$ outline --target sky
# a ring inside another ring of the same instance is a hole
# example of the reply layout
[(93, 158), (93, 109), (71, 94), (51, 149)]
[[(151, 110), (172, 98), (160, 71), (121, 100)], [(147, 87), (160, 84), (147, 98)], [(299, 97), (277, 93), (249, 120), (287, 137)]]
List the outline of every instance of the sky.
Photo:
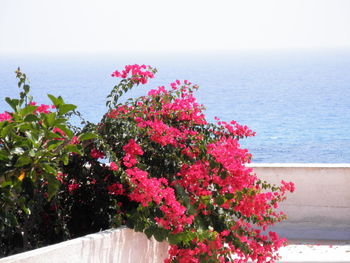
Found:
[(64, 0), (57, 1), (49, 0), (0, 0), (0, 53), (76, 53), (85, 52), (101, 53), (171, 51), (233, 50), (252, 49), (301, 49), (350, 48), (350, 1), (346, 0), (193, 0)]

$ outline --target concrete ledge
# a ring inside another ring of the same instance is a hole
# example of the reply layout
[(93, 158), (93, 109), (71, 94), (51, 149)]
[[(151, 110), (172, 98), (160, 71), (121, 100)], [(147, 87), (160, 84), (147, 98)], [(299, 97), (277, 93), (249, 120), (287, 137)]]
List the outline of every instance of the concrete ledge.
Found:
[[(165, 242), (159, 243), (154, 240), (148, 240), (144, 234), (135, 232), (129, 229), (123, 228), (119, 228), (94, 234), (31, 251), (0, 259), (0, 263), (98, 263), (162, 263), (167, 256), (168, 246)], [(318, 241), (295, 241), (286, 247), (280, 249), (279, 253), (282, 258), (277, 262), (284, 263), (339, 263), (350, 262), (350, 242)]]
[(291, 242), (287, 247), (280, 248), (279, 253), (282, 258), (278, 263), (341, 263), (350, 262), (350, 242), (328, 242), (316, 241), (314, 242), (304, 241)]
[(246, 165), (249, 167), (254, 167), (252, 168), (259, 167), (272, 168), (276, 167), (285, 168), (350, 168), (350, 163), (253, 163)]
[(168, 244), (164, 242), (160, 243), (153, 239), (149, 240), (143, 233), (138, 233), (126, 228), (120, 228), (89, 235), (57, 244), (37, 249), (0, 259), (0, 263), (79, 263), (83, 262), (89, 263), (100, 262), (123, 263), (163, 263), (167, 256)]
[(249, 166), (253, 168), (258, 177), (271, 183), (280, 184), (281, 180), (290, 181), (294, 182), (296, 186), (295, 192), (287, 196), (287, 200), (281, 204), (281, 210), (287, 214), (288, 220), (277, 225), (274, 230), (283, 236), (294, 239), (314, 239), (337, 240), (350, 240), (350, 164), (304, 164), (276, 163), (274, 164), (250, 164)]

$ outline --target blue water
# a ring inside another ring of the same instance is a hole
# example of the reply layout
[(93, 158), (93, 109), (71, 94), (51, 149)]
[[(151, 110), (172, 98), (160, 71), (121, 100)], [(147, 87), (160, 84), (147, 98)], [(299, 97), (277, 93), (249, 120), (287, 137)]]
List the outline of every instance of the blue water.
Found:
[(168, 84), (176, 79), (182, 80), (186, 79), (201, 86), (197, 94), (199, 102), (205, 104), (207, 118), (211, 121), (217, 116), (224, 120), (234, 120), (247, 125), (257, 133), (256, 137), (243, 140), (241, 144), (252, 152), (254, 162), (350, 163), (350, 50), (307, 52), (305, 51), (283, 52), (212, 54), (164, 54), (100, 55), (18, 56), (4, 55), (0, 57), (0, 112), (10, 109), (2, 99), (7, 96), (14, 97), (18, 91), (14, 71), (19, 66), (30, 77), (32, 93), (37, 103), (49, 103), (46, 94), (62, 95), (66, 102), (78, 105), (78, 109), (86, 119), (92, 122), (98, 122), (105, 111), (105, 98), (117, 80), (110, 77), (111, 72), (131, 63), (150, 64), (156, 67), (159, 71), (155, 79), (146, 87), (139, 87), (131, 93), (131, 97), (145, 94), (149, 88)]

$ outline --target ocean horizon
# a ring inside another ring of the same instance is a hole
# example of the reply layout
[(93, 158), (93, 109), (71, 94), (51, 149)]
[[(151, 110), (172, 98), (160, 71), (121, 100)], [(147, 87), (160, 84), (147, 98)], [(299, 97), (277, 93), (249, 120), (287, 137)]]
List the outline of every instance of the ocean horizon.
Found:
[(196, 95), (198, 102), (205, 105), (207, 120), (213, 122), (215, 116), (226, 121), (234, 120), (249, 127), (257, 133), (255, 137), (242, 140), (241, 145), (253, 154), (253, 163), (350, 163), (350, 50), (297, 51), (222, 53), (198, 53), (126, 54), (122, 55), (114, 54), (17, 55), (5, 54), (0, 55), (0, 112), (11, 110), (3, 99), (18, 96), (18, 89), (14, 71), (19, 67), (29, 77), (33, 98), (38, 103), (50, 103), (46, 94), (61, 95), (67, 103), (75, 104), (86, 120), (97, 123), (106, 111), (105, 100), (113, 86), (117, 83), (117, 79), (110, 76), (113, 71), (121, 69), (128, 64), (141, 64), (152, 65), (158, 69), (156, 76), (144, 87), (138, 86), (128, 94), (133, 97), (144, 95), (151, 88), (163, 85), (167, 87), (176, 79), (190, 81), (200, 86)]

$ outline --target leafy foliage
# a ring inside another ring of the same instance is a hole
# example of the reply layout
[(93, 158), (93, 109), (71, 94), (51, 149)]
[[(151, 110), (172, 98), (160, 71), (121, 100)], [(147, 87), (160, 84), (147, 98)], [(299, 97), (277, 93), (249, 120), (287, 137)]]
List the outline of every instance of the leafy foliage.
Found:
[[(55, 236), (63, 235), (55, 224), (62, 224), (58, 221), (49, 225), (43, 213), (57, 202), (55, 198), (59, 191), (61, 184), (57, 176), (61, 171), (63, 166), (68, 164), (72, 155), (82, 155), (82, 145), (77, 142), (96, 137), (91, 133), (83, 133), (77, 138), (67, 125), (66, 115), (74, 110), (77, 106), (70, 104), (66, 104), (62, 98), (48, 95), (54, 105), (37, 105), (29, 94), (30, 88), (26, 76), (18, 69), (15, 74), (19, 80), (18, 85), (20, 92), (19, 99), (5, 98), (13, 111), (3, 113), (0, 123), (0, 237), (1, 254), (5, 255), (14, 251), (40, 246), (40, 242), (49, 243), (61, 240)], [(40, 229), (46, 225), (50, 226), (51, 230), (44, 232)], [(58, 215), (53, 215), (55, 221)], [(49, 239), (46, 242), (41, 239)]]

